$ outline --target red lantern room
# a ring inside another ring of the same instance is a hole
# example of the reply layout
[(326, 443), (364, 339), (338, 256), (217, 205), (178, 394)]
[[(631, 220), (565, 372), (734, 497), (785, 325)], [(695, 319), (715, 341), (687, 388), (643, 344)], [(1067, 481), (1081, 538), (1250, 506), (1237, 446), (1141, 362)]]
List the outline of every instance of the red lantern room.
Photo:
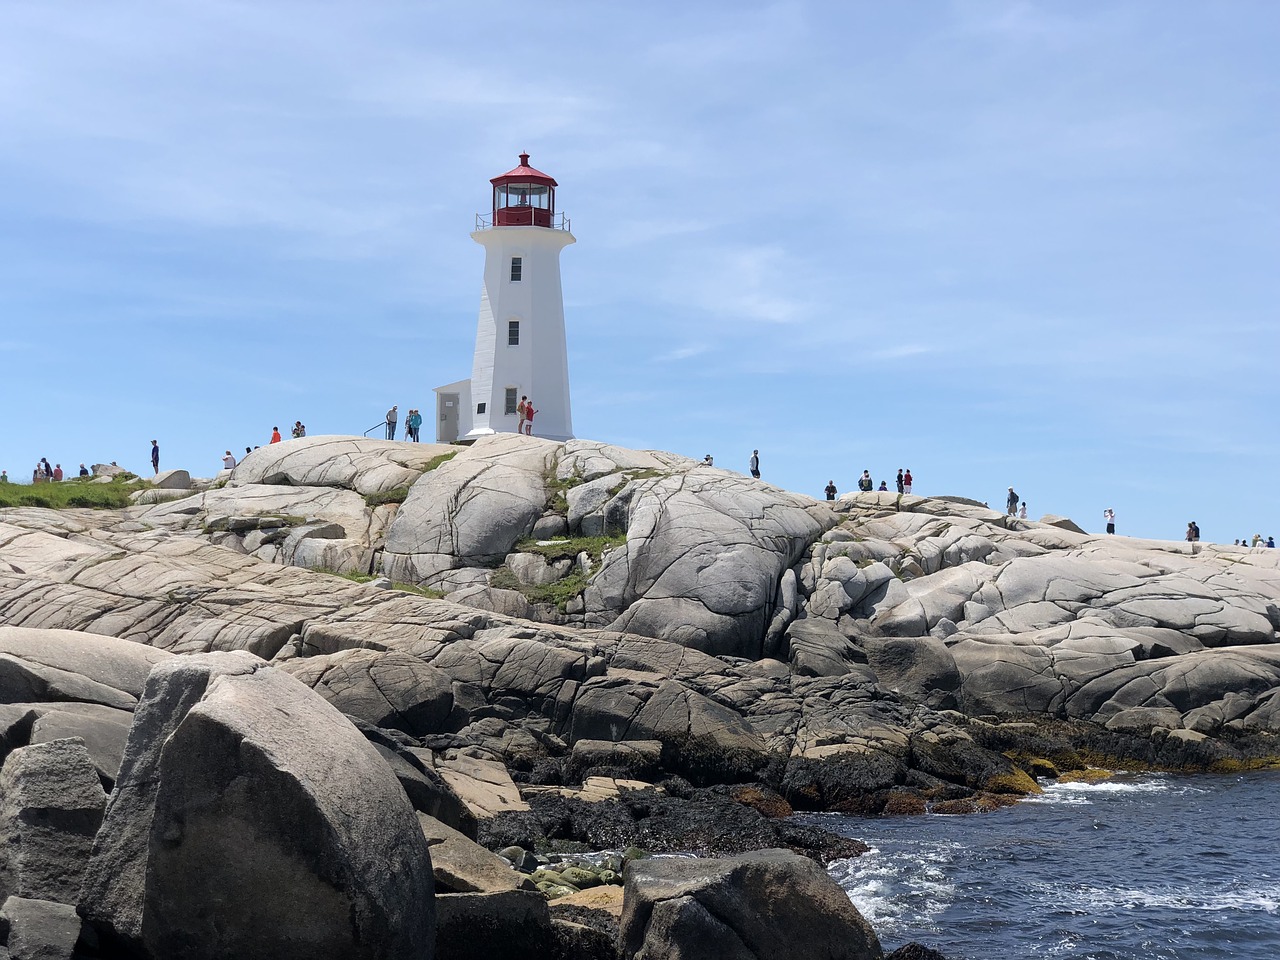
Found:
[(529, 165), (529, 155), (523, 152), (519, 157), (520, 165), (506, 173), (492, 179), (493, 189), (493, 226), (531, 225), (550, 228), (554, 225), (556, 180)]

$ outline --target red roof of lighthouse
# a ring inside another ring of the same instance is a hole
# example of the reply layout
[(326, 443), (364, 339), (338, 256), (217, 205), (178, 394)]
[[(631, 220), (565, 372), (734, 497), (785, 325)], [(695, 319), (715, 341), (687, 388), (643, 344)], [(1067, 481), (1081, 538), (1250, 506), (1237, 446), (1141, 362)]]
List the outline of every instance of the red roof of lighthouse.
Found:
[(491, 179), (491, 183), (497, 185), (502, 183), (517, 182), (538, 183), (553, 186), (558, 186), (557, 182), (550, 176), (528, 165), (529, 154), (522, 152), (519, 156), (520, 165), (501, 175)]

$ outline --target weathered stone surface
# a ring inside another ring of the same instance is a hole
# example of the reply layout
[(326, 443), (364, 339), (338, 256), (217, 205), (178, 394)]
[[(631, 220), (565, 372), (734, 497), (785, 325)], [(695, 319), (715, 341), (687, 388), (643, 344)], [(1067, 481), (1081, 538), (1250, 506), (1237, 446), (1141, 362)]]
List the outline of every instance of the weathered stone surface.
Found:
[(364, 720), (376, 726), (397, 729), (419, 736), (443, 732), (455, 705), (449, 676), (414, 656), (403, 653), (352, 649), (332, 654), (284, 661), (280, 666), (317, 692), (342, 712)]
[(508, 890), (503, 891), (460, 893), (443, 893), (437, 896), (435, 905), (438, 925), (435, 957), (439, 960), (472, 960), (478, 956), (488, 960), (528, 960), (532, 957), (553, 957), (554, 941), (546, 898), (538, 891)]
[(0, 626), (0, 702), (79, 701), (132, 710), (152, 665), (167, 659), (168, 654), (146, 646), (105, 636), (64, 630), (31, 629), (13, 626)]
[(536, 890), (533, 882), (525, 875), (514, 870), (506, 860), (481, 846), (472, 839), (433, 817), (419, 812), (418, 819), (422, 832), (431, 850), (431, 860), (437, 893), (495, 892), (509, 890)]
[(882, 952), (875, 934), (838, 885), (814, 862), (790, 851), (767, 850), (723, 860), (662, 859), (634, 861), (627, 866), (620, 943), (623, 956), (637, 960), (687, 960), (710, 957), (757, 960), (785, 957), (801, 960), (881, 960)]
[[(422, 834), (401, 788), (373, 747), (332, 707), (290, 676), (244, 655), (210, 655), (178, 659), (157, 669), (149, 679), (81, 899), (81, 913), (126, 941), (136, 938), (153, 956), (230, 957), (268, 952), (277, 957), (428, 957), (433, 936), (431, 863)], [(251, 859), (242, 855), (247, 843), (257, 852)]]
[(73, 960), (77, 943), (81, 938), (82, 922), (73, 905), (53, 901), (10, 896), (0, 908), (0, 925), (5, 935), (6, 946), (0, 949), (0, 956), (14, 960)]
[(91, 846), (101, 822), (107, 799), (82, 741), (67, 739), (20, 748), (9, 754), (0, 773), (0, 900), (10, 896), (75, 904)]
[(237, 484), (288, 485), (298, 487), (328, 487), (354, 491), (362, 495), (376, 494), (410, 486), (419, 479), (433, 460), (443, 455), (457, 452), (457, 448), (447, 445), (382, 440), (351, 436), (311, 436), (262, 446), (245, 456), (232, 473)]
[(192, 486), (191, 475), (185, 470), (176, 469), (161, 472), (153, 477), (148, 481), (154, 488), (164, 490), (189, 490)]

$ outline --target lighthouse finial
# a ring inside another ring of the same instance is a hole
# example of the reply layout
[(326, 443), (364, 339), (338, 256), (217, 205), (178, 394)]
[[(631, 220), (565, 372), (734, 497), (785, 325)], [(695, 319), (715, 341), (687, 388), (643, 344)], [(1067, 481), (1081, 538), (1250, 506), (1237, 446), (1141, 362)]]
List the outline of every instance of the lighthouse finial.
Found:
[(526, 152), (522, 152), (519, 156), (520, 161), (522, 166), (528, 166), (530, 155)]

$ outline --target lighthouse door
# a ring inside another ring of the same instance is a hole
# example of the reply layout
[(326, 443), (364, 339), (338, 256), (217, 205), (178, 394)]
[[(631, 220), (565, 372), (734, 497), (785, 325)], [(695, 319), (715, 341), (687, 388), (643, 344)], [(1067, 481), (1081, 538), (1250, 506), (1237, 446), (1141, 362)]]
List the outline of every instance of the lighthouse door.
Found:
[(438, 411), (436, 441), (440, 443), (452, 443), (458, 440), (459, 432), (459, 393), (438, 393)]

